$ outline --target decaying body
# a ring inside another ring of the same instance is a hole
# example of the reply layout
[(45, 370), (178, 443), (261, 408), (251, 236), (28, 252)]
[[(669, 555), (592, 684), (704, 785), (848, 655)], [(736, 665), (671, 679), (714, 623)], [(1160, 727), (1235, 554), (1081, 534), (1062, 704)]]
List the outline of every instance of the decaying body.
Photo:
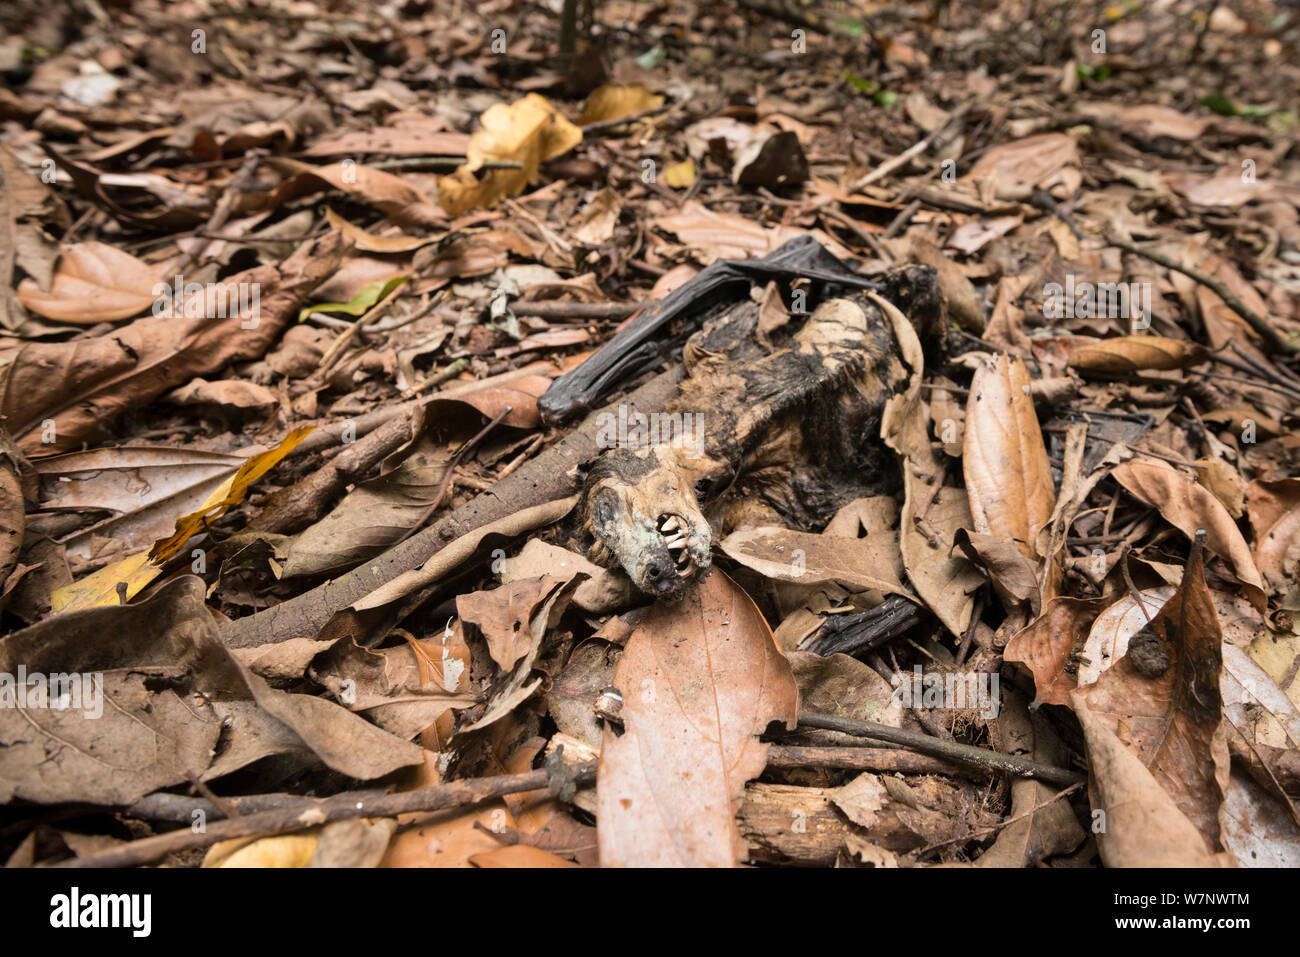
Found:
[[(590, 463), (584, 481), (580, 514), (592, 557), (601, 564), (621, 566), (642, 591), (665, 598), (679, 595), (711, 562), (710, 552), (721, 517), (716, 504), (740, 479), (775, 512), (802, 526), (822, 522), (845, 496), (835, 493), (863, 489), (894, 464), (879, 441), (879, 422), (884, 403), (906, 378), (889, 322), (869, 294), (856, 293), (822, 302), (792, 336), (779, 330), (759, 333), (759, 306), (747, 301), (722, 312), (689, 340), (683, 355), (688, 375), (663, 415), (666, 423), (703, 423), (702, 435), (656, 429), (653, 421), (643, 433), (613, 436), (621, 441)], [(907, 266), (890, 275), (891, 299), (910, 315), (937, 313), (941, 309), (931, 270)]]

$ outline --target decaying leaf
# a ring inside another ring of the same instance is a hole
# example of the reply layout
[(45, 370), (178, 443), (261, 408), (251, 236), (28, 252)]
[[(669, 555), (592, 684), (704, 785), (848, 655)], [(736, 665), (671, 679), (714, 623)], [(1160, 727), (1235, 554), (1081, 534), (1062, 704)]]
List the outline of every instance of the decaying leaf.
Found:
[(793, 727), (798, 706), (795, 682), (762, 617), (747, 595), (716, 568), (678, 603), (656, 605), (630, 640), (614, 676), (623, 700), (623, 733), (605, 728), (598, 783), (598, 834), (601, 866), (730, 866), (744, 858), (744, 848), (734, 821), (748, 780), (758, 774), (765, 764), (767, 747), (756, 738), (775, 720)]
[(1126, 655), (1103, 672), (1093, 684), (1071, 695), (1077, 713), (1085, 709), (1091, 722), (1104, 727), (1136, 755), (1185, 816), (1200, 832), (1205, 847), (1214, 852), (1221, 850), (1218, 816), (1227, 782), (1228, 756), (1220, 687), (1223, 638), (1218, 616), (1204, 577), (1201, 548), (1194, 548), (1180, 587), (1155, 618), (1150, 628), (1129, 639)]

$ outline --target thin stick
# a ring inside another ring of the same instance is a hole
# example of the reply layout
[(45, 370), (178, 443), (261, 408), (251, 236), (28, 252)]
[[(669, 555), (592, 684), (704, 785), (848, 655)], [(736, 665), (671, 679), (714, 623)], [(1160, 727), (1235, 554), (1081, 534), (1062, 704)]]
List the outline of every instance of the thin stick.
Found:
[[(548, 786), (549, 774), (546, 768), (522, 773), (456, 781), (418, 790), (364, 799), (345, 793), (323, 800), (308, 809), (292, 806), (210, 823), (202, 834), (187, 828), (130, 842), (110, 850), (63, 862), (55, 866), (77, 868), (130, 867), (155, 861), (175, 852), (210, 846), (220, 841), (252, 836), (262, 837), (302, 830), (340, 820), (387, 817), (416, 812), (428, 812), (467, 806), (504, 795), (540, 789)], [(589, 762), (571, 766), (575, 784), (583, 786), (596, 780), (597, 762)]]
[(804, 712), (799, 715), (799, 724), (804, 727), (832, 730), (900, 745), (933, 756), (988, 768), (1021, 777), (1033, 778), (1059, 786), (1068, 786), (1084, 780), (1084, 776), (1077, 772), (1015, 757), (987, 749), (941, 740), (925, 735), (871, 722), (852, 720), (818, 713)]
[(968, 103), (956, 110), (944, 126), (918, 141), (906, 150), (885, 162), (853, 183), (845, 192), (852, 194), (885, 177), (928, 149), (932, 144), (941, 145), (952, 139), (961, 127), (961, 122), (972, 106)]
[(1170, 257), (1109, 234), (1104, 237), (1108, 244), (1127, 251), (1185, 275), (1210, 289), (1230, 308), (1246, 321), (1268, 346), (1277, 351), (1288, 353), (1300, 352), (1300, 342), (1289, 342), (1277, 332), (1265, 317), (1259, 315), (1242, 302), (1221, 279), (1209, 275), (1200, 270), (1185, 265)]

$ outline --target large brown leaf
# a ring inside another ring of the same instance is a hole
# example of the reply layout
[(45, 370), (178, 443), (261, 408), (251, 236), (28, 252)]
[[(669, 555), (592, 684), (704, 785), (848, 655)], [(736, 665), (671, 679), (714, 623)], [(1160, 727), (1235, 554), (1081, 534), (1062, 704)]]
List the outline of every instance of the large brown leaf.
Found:
[(630, 639), (614, 676), (623, 700), (623, 733), (605, 728), (598, 782), (598, 837), (601, 866), (731, 866), (746, 854), (734, 819), (743, 799), (745, 784), (765, 767), (767, 748), (757, 737), (775, 720), (794, 728), (799, 699), (790, 666), (779, 652), (764, 619), (749, 597), (722, 572), (715, 570), (678, 603), (658, 603)]
[[(1139, 646), (1136, 636), (1129, 641), (1126, 655), (1099, 676), (1095, 683), (1071, 696), (1077, 712), (1081, 703), (1092, 718), (1129, 746), (1183, 813), (1196, 826), (1210, 851), (1221, 851), (1218, 816), (1228, 777), (1228, 754), (1220, 688), (1223, 637), (1213, 598), (1205, 582), (1201, 548), (1195, 547), (1177, 593), (1162, 607)], [(1163, 672), (1158, 672), (1157, 659), (1165, 664)]]
[(1030, 377), (1022, 360), (1002, 354), (976, 372), (967, 405), (966, 426), (963, 444), (963, 467), (975, 530), (1010, 542), (1023, 554), (1036, 563), (1040, 558), (1035, 545), (1039, 531), (1050, 521), (1056, 499), (1046, 450), (1029, 390)]
[(769, 578), (809, 585), (830, 581), (834, 581), (851, 588), (880, 590), (885, 593), (908, 594), (900, 583), (896, 569), (901, 565), (897, 542), (891, 532), (879, 531), (864, 538), (809, 533), (773, 526), (734, 531), (718, 545), (731, 558)]
[[(231, 363), (261, 357), (295, 316), (302, 299), (339, 266), (344, 244), (339, 234), (335, 232), (303, 245), (285, 262), (236, 274), (224, 282), (228, 302), (240, 300), (235, 291), (240, 284), (258, 284), (258, 315), (246, 315), (234, 309), (202, 309), (202, 316), (147, 316), (107, 335), (61, 343), (34, 343), (23, 347), (0, 373), (0, 408), (21, 450), (28, 455), (70, 450), (101, 433), (112, 418), (125, 409), (142, 405), (197, 376), (208, 375)], [(251, 305), (251, 293), (244, 298)]]

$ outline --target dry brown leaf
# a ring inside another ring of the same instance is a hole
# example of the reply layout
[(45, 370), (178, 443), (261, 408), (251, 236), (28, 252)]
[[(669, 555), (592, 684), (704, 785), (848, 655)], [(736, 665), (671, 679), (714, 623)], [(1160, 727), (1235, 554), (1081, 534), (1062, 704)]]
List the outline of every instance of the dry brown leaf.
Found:
[(279, 397), (270, 389), (248, 380), (240, 379), (226, 379), (211, 381), (201, 378), (195, 378), (185, 385), (167, 394), (166, 400), (180, 406), (198, 406), (210, 409), (219, 409), (229, 413), (264, 413), (279, 405)]
[(487, 643), (490, 656), (504, 670), (509, 670), (527, 654), (538, 637), (529, 625), (534, 622), (537, 611), (560, 583), (569, 579), (544, 575), (538, 578), (518, 580), (493, 589), (459, 595), (456, 600), (457, 612), (462, 620), (478, 627)]
[(718, 546), (731, 558), (769, 578), (809, 585), (832, 581), (856, 589), (876, 589), (886, 593), (907, 595), (898, 578), (902, 562), (896, 537), (890, 532), (881, 532), (862, 538), (815, 534), (768, 526), (732, 532)]
[(1069, 706), (1071, 693), (1077, 688), (1077, 679), (1068, 669), (1073, 653), (1082, 647), (1094, 621), (1105, 604), (1103, 600), (1080, 599), (1068, 597), (1056, 597), (1046, 603), (1040, 616), (1013, 636), (1004, 651), (1004, 661), (1024, 663), (1034, 677), (1036, 696), (1032, 704), (1034, 708), (1046, 703)]
[[(675, 235), (684, 243), (694, 248), (700, 261), (706, 266), (718, 258), (758, 258), (766, 255), (794, 237), (807, 234), (808, 231), (782, 226), (769, 228), (743, 217), (713, 212), (695, 201), (689, 201), (675, 212), (659, 218), (655, 225)], [(852, 258), (851, 252), (838, 242), (818, 229), (810, 232), (828, 251), (841, 258)]]
[(984, 584), (984, 576), (970, 563), (952, 552), (956, 530), (972, 525), (967, 497), (962, 489), (938, 485), (943, 471), (929, 439), (929, 412), (920, 396), (924, 371), (924, 355), (915, 329), (897, 307), (878, 297), (872, 299), (889, 318), (904, 360), (911, 372), (906, 392), (889, 398), (882, 413), (881, 437), (901, 458), (905, 496), (899, 524), (899, 541), (905, 569), (913, 587), (948, 630), (957, 637), (964, 636), (972, 613), (975, 592)]
[(63, 250), (49, 292), (44, 292), (32, 279), (25, 279), (18, 285), (18, 298), (27, 309), (49, 319), (81, 325), (88, 325), (130, 318), (143, 312), (160, 300), (155, 288), (160, 282), (160, 270), (115, 247), (97, 242), (85, 242)]
[(142, 405), (196, 376), (208, 375), (234, 362), (259, 358), (293, 319), (303, 298), (337, 267), (344, 249), (340, 234), (332, 232), (323, 238), (307, 243), (282, 264), (255, 268), (235, 275), (221, 285), (229, 301), (239, 301), (235, 290), (239, 284), (258, 284), (258, 312), (208, 308), (202, 317), (147, 316), (105, 336), (59, 343), (34, 343), (23, 347), (0, 373), (0, 407), (20, 449), (26, 454), (47, 454), (72, 449), (102, 432), (115, 415), (127, 408)]
[(326, 207), (326, 216), (331, 227), (338, 229), (352, 242), (356, 250), (362, 252), (374, 252), (388, 254), (412, 251), (441, 238), (440, 233), (420, 237), (401, 234), (392, 236), (379, 236), (371, 234), (341, 217), (330, 208)]
[(609, 240), (613, 233), (623, 206), (621, 198), (613, 189), (606, 187), (596, 194), (587, 205), (573, 233), (575, 239), (585, 245), (596, 246)]
[(1283, 592), (1300, 580), (1300, 479), (1287, 479), (1276, 482), (1252, 481), (1246, 490), (1247, 508), (1255, 539), (1253, 558), (1258, 569), (1273, 590)]
[(1197, 471), (1197, 481), (1203, 486), (1213, 493), (1234, 519), (1240, 519), (1245, 511), (1245, 483), (1237, 469), (1221, 458), (1202, 457), (1191, 464)]
[(1200, 833), (1134, 752), (1117, 736), (1110, 723), (1094, 715), (1076, 692), (1074, 709), (1083, 728), (1089, 759), (1089, 795), (1094, 814), (1100, 813), (1094, 831), (1103, 862), (1109, 867), (1168, 867), (1200, 868), (1217, 866), (1218, 862)]
[(1136, 335), (1111, 338), (1071, 349), (1068, 366), (1082, 373), (1109, 376), (1127, 375), (1136, 371), (1182, 369), (1206, 361), (1208, 352), (1198, 344), (1152, 335)]
[(1217, 612), (1205, 580), (1201, 549), (1194, 547), (1178, 591), (1161, 609), (1149, 629), (1129, 639), (1126, 655), (1103, 672), (1094, 683), (1071, 696), (1077, 712), (1081, 706), (1095, 722), (1102, 724), (1129, 747), (1198, 830), (1211, 852), (1221, 850), (1218, 816), (1227, 782), (1229, 761), (1220, 687), (1223, 637)]
[(963, 450), (963, 468), (975, 530), (1011, 542), (1031, 561), (1039, 561), (1035, 546), (1039, 532), (1050, 520), (1056, 498), (1048, 458), (1033, 403), (1029, 393), (1030, 377), (1022, 360), (1002, 354), (976, 372), (968, 399)]
[(1238, 578), (1247, 586), (1246, 593), (1257, 608), (1263, 608), (1263, 581), (1255, 565), (1249, 548), (1231, 515), (1211, 492), (1163, 461), (1144, 459), (1135, 459), (1116, 466), (1110, 474), (1127, 490), (1144, 502), (1157, 508), (1166, 520), (1192, 539), (1199, 528), (1207, 531), (1207, 547), (1229, 562)]
[(445, 225), (446, 221), (441, 210), (416, 188), (401, 177), (348, 160), (322, 167), (315, 167), (287, 158), (276, 158), (273, 163), (293, 174), (268, 196), (267, 203), (274, 208), (291, 199), (329, 189), (339, 190), (375, 208), (399, 225), (418, 227)]
[(990, 179), (998, 198), (1026, 198), (1033, 188), (1049, 189), (1061, 183), (1071, 195), (1080, 184), (1078, 143), (1074, 137), (1059, 133), (1046, 133), (1017, 141), (995, 145), (981, 156), (963, 180)]
[(798, 695), (789, 664), (780, 654), (763, 617), (747, 595), (716, 568), (678, 603), (657, 603), (629, 641), (614, 677), (623, 699), (623, 732), (619, 734), (606, 725), (602, 747), (597, 792), (599, 857), (602, 866), (731, 866), (745, 857), (745, 848), (734, 819), (743, 799), (745, 782), (758, 775), (766, 764), (767, 746), (757, 739), (772, 721), (781, 721), (793, 729), (798, 709)]

